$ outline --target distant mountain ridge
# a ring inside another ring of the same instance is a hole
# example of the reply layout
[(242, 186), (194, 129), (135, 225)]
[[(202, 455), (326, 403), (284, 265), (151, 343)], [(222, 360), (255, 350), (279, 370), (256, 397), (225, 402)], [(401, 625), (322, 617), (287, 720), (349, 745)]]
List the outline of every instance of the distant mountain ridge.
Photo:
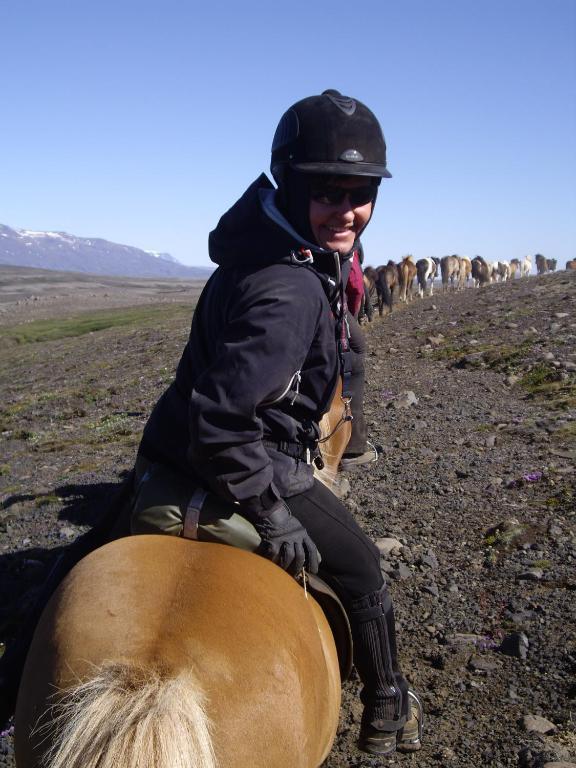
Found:
[(211, 274), (212, 269), (205, 267), (191, 267), (182, 264), (169, 254), (143, 250), (135, 247), (115, 243), (99, 238), (82, 238), (63, 232), (49, 232), (13, 229), (0, 223), (0, 264), (6, 265), (32, 267), (51, 270), (79, 272), (100, 275), (137, 277), (205, 279)]

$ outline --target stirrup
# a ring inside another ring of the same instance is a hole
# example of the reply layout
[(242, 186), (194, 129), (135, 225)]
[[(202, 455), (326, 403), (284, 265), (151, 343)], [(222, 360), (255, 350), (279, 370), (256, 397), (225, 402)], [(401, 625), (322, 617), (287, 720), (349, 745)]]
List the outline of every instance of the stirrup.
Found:
[(417, 729), (415, 733), (411, 727), (409, 732), (405, 735), (405, 727), (398, 733), (397, 746), (398, 751), (403, 752), (412, 752), (420, 749), (424, 728), (424, 714), (423, 705), (419, 697), (413, 690), (409, 689), (407, 693), (410, 704), (410, 718), (407, 724), (415, 718), (417, 725)]

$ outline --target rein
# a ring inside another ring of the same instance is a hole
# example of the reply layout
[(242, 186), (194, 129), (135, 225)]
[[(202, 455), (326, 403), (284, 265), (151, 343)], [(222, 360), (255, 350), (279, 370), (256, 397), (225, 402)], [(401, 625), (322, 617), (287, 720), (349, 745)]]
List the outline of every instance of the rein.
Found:
[(345, 423), (353, 420), (353, 416), (351, 412), (350, 401), (351, 403), (351, 397), (341, 397), (342, 402), (344, 406), (343, 414), (329, 434), (322, 438), (318, 439), (318, 444), (322, 444), (331, 439), (334, 435)]

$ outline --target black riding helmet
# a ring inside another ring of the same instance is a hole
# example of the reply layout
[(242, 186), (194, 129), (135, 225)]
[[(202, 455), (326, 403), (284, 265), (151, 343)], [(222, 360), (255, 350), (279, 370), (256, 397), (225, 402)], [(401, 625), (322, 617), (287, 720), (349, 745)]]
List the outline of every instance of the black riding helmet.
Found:
[(310, 242), (314, 242), (309, 220), (310, 182), (317, 182), (318, 177), (351, 175), (370, 177), (374, 186), (378, 186), (382, 178), (392, 177), (386, 166), (386, 145), (380, 124), (374, 114), (362, 103), (335, 90), (327, 90), (320, 95), (308, 97), (297, 102), (284, 113), (277, 127), (272, 144), (271, 172), (278, 185), (277, 204), (300, 235)]
[(272, 146), (271, 172), (279, 185), (285, 168), (305, 173), (340, 175), (357, 175), (384, 178), (392, 177), (386, 166), (386, 145), (380, 124), (374, 114), (362, 103), (352, 98), (341, 95), (337, 90), (327, 90), (320, 95), (306, 98), (296, 103), (283, 114), (275, 133)]

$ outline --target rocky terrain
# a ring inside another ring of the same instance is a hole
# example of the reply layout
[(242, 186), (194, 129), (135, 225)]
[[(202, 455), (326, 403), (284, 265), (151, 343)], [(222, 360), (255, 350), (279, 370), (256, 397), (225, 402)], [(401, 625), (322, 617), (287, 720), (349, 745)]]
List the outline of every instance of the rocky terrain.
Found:
[[(361, 754), (354, 745), (360, 717), (356, 677), (345, 683), (339, 733), (325, 768), (378, 766), (533, 768), (576, 764), (576, 510), (574, 485), (576, 449), (576, 274), (561, 272), (416, 300), (365, 327), (368, 343), (366, 412), (372, 439), (382, 452), (378, 461), (348, 474), (351, 490), (345, 502), (382, 549), (382, 565), (394, 597), (402, 665), (426, 705), (425, 745), (419, 753), (380, 760)], [(132, 464), (141, 429), (152, 405), (170, 379), (187, 335), (194, 292), (182, 291), (177, 303), (154, 300), (128, 309), (106, 309), (106, 297), (96, 298), (83, 314), (44, 313), (48, 302), (27, 302), (26, 323), (7, 300), (0, 315), (2, 400), (0, 415), (2, 437), (0, 531), (0, 639), (11, 639), (56, 553), (93, 525)], [(0, 737), (0, 765), (12, 766), (10, 729)], [(35, 305), (44, 308), (36, 321)]]

